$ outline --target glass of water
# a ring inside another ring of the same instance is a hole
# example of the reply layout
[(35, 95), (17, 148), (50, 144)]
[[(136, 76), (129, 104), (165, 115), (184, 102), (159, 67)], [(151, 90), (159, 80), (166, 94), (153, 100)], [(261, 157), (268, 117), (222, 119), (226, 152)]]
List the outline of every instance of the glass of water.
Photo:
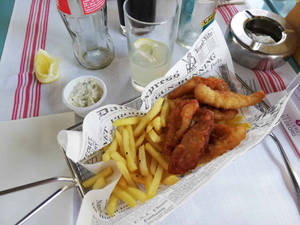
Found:
[(143, 91), (144, 87), (149, 83), (154, 80), (165, 75), (169, 69), (171, 64), (171, 58), (176, 37), (179, 18), (180, 0), (126, 0), (123, 6), (126, 29), (131, 75), (132, 84), (135, 89), (139, 91)]

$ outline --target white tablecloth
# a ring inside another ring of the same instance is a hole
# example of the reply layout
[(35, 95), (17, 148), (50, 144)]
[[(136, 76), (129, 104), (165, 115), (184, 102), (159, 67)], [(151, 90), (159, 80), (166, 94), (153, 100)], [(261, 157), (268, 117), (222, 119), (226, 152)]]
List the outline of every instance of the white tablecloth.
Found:
[[(108, 96), (104, 103), (120, 103), (139, 94), (131, 88), (127, 54), (126, 38), (119, 33), (119, 26), (116, 1), (108, 1), (108, 7), (109, 29), (115, 45), (115, 58), (112, 64), (105, 69), (93, 71), (84, 69), (78, 65), (74, 59), (72, 51), (71, 40), (57, 12), (54, 0), (16, 0), (12, 17), (0, 65), (0, 120), (18, 119), (64, 112), (68, 111), (61, 101), (61, 93), (64, 86), (70, 79), (86, 74), (99, 76), (105, 81), (108, 88)], [(229, 224), (260, 224), (264, 225), (275, 224), (296, 224), (300, 222), (296, 202), (295, 194), (280, 155), (275, 145), (269, 138), (231, 164), (217, 175), (194, 196), (186, 202), (160, 224), (208, 224), (212, 225)], [(253, 87), (261, 88), (268, 93), (283, 90), (295, 75), (289, 64), (275, 70), (263, 72), (249, 70), (235, 64), (236, 71)], [(50, 53), (61, 58), (61, 67), (62, 77), (56, 82), (42, 86), (35, 80), (32, 70), (34, 52), (40, 47), (44, 48)], [(66, 205), (70, 206), (70, 199), (65, 199), (54, 206), (56, 210), (45, 209), (27, 224), (66, 224), (73, 216), (72, 210), (66, 210)], [(216, 18), (224, 32), (229, 19), (241, 8), (246, 6), (224, 6), (218, 9)], [(300, 174), (299, 160), (279, 126), (275, 131), (285, 148), (290, 159), (296, 170)], [(9, 163), (4, 163), (6, 159), (1, 156), (0, 160), (1, 170), (1, 181), (8, 179), (12, 180), (10, 173), (15, 167)], [(49, 176), (48, 172), (44, 173), (37, 165), (37, 175), (31, 177), (24, 170), (23, 177), (29, 177), (28, 181), (33, 181), (41, 177)], [(16, 207), (17, 203), (12, 203), (8, 197), (0, 197), (0, 208)], [(176, 44), (175, 49), (173, 63), (181, 57), (186, 50)], [(7, 216), (12, 211), (8, 211), (6, 217), (0, 216), (0, 224), (10, 224), (15, 215)], [(21, 208), (32, 209), (25, 202), (19, 202)], [(26, 180), (20, 180), (20, 182), (8, 183), (12, 185), (22, 184)], [(18, 149), (15, 145), (12, 149), (3, 151), (13, 151), (17, 153)], [(64, 171), (64, 165), (58, 164), (59, 170)], [(5, 126), (0, 126), (1, 132), (5, 133)], [(25, 145), (23, 151), (32, 151)], [(57, 130), (53, 128), (52, 135), (56, 134)], [(17, 132), (18, 137), (22, 137), (22, 132)], [(9, 186), (1, 185), (0, 190)], [(45, 138), (41, 132), (39, 138)], [(24, 195), (19, 199), (28, 199)], [(46, 220), (47, 216), (55, 220)], [(65, 213), (57, 214), (57, 210)], [(56, 119), (50, 117), (48, 121)], [(18, 125), (22, 129), (22, 122)], [(14, 136), (14, 131), (9, 134)], [(55, 158), (52, 163), (57, 163)], [(0, 139), (3, 143), (6, 139)], [(30, 128), (26, 128), (25, 133)], [(35, 158), (31, 158), (33, 163)]]

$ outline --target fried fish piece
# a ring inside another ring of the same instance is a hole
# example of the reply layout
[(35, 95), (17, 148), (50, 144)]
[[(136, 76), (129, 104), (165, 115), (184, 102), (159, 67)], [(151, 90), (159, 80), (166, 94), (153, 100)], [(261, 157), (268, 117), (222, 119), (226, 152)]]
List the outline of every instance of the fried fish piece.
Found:
[(200, 107), (204, 107), (214, 112), (214, 117), (215, 121), (226, 120), (231, 120), (235, 118), (238, 113), (238, 110), (236, 109), (226, 109), (216, 108), (211, 106), (203, 105), (205, 106), (200, 105), (202, 106)]
[(163, 154), (167, 156), (170, 156), (172, 151), (175, 147), (180, 141), (183, 135), (190, 126), (193, 116), (199, 107), (198, 101), (195, 99), (191, 100), (187, 100), (178, 99), (174, 100), (174, 107), (172, 107), (170, 114), (168, 117), (167, 122), (167, 126), (166, 133), (163, 144)]
[(247, 96), (229, 91), (224, 91), (214, 90), (207, 86), (208, 85), (202, 84), (201, 83), (196, 86), (194, 90), (194, 94), (197, 100), (201, 103), (209, 105), (217, 108), (230, 109), (237, 109), (257, 104), (259, 102), (265, 97), (265, 93), (262, 90), (258, 92), (256, 92)]
[(180, 114), (181, 118), (181, 123), (180, 127), (176, 132), (176, 134), (175, 139), (179, 140), (188, 129), (190, 126), (194, 115), (197, 111), (199, 108), (199, 104), (197, 100), (195, 99), (193, 100), (192, 100), (188, 103), (184, 105), (182, 109)]
[(200, 164), (209, 162), (219, 156), (234, 148), (240, 144), (242, 140), (246, 138), (246, 130), (245, 126), (241, 125), (235, 126), (234, 127), (224, 124), (215, 124), (210, 137), (208, 148), (207, 147), (206, 153), (201, 156), (198, 163)]
[(204, 152), (209, 140), (209, 137), (213, 128), (214, 122), (214, 113), (208, 109), (204, 109), (200, 108), (197, 114), (199, 118), (199, 122), (193, 125), (184, 135), (181, 141), (174, 150), (171, 155), (169, 164), (168, 169), (169, 173), (175, 174), (179, 174), (184, 173), (196, 167), (198, 163), (200, 157)]
[(168, 97), (169, 99), (173, 99), (178, 98), (184, 96), (190, 96), (190, 94), (193, 94), (194, 90), (194, 88), (198, 85), (196, 84), (202, 83), (210, 87), (211, 89), (216, 90), (224, 91), (228, 91), (230, 90), (227, 83), (223, 80), (218, 78), (212, 77), (205, 78), (201, 77), (195, 76), (182, 85), (178, 87), (170, 93), (169, 93)]

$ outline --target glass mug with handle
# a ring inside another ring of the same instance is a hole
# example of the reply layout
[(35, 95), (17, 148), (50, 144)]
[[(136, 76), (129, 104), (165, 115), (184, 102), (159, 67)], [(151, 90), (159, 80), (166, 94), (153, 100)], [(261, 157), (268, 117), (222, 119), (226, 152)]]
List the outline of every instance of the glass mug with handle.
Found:
[[(165, 75), (170, 68), (173, 49), (176, 37), (179, 18), (180, 0), (148, 0), (148, 4), (139, 4), (140, 9), (139, 12), (132, 10), (137, 8), (132, 5), (136, 2), (131, 0), (126, 0), (123, 6), (124, 16), (125, 20), (127, 41), (132, 83), (133, 87), (138, 91), (142, 91), (147, 84), (156, 79)], [(139, 13), (144, 10), (144, 12), (146, 7), (148, 10), (148, 15)]]

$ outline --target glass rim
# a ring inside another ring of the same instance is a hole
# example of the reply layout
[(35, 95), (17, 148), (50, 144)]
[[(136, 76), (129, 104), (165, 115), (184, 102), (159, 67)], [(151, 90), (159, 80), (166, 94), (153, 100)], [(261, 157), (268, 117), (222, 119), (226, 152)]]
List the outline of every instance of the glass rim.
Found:
[[(125, 0), (123, 4), (123, 8), (124, 16), (125, 18), (125, 16), (129, 18), (135, 22), (145, 25), (160, 25), (168, 23), (168, 22), (174, 18), (174, 16), (169, 17), (165, 20), (158, 22), (149, 22), (143, 21), (136, 19), (128, 14), (127, 9), (126, 11), (126, 6), (129, 1), (130, 0)], [(178, 4), (178, 0), (173, 0), (177, 2), (177, 6)]]

